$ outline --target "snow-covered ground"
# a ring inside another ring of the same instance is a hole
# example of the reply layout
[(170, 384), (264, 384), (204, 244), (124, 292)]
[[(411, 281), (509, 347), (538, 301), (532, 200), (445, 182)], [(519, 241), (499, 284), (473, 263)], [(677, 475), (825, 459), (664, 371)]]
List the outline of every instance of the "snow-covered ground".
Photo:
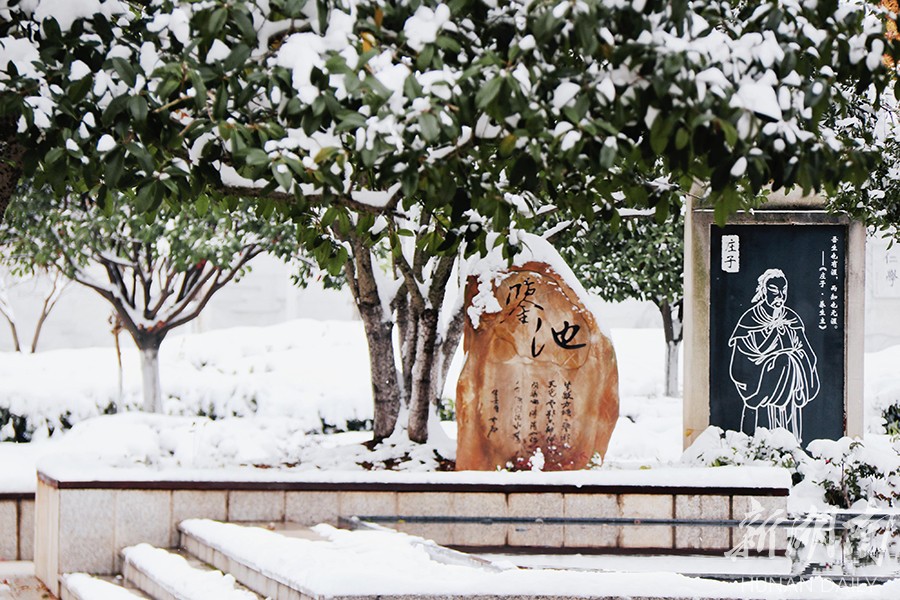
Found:
[[(359, 477), (377, 476), (366, 469), (374, 464), (408, 454), (398, 469), (416, 471), (437, 469), (434, 450), (452, 456), (455, 424), (447, 423), (429, 447), (414, 446), (400, 436), (372, 452), (360, 443), (371, 437), (367, 432), (320, 434), (323, 422), (340, 427), (372, 418), (365, 341), (360, 323), (299, 320), (272, 327), (230, 329), (172, 339), (165, 343), (161, 354), (163, 387), (170, 415), (124, 414), (92, 417), (113, 400), (126, 407), (137, 407), (140, 384), (136, 352), (125, 351), (121, 401), (119, 395), (115, 352), (111, 349), (62, 350), (33, 355), (0, 354), (0, 407), (29, 414), (38, 425), (31, 444), (0, 443), (0, 491), (32, 491), (38, 461), (56, 465), (79, 460), (151, 472), (181, 470), (187, 478), (192, 471), (244, 466), (244, 472), (255, 465), (284, 467), (288, 477), (310, 475), (310, 471), (357, 471)], [(734, 597), (896, 597), (896, 585), (843, 589), (819, 579), (790, 587), (766, 583), (729, 584), (686, 578), (673, 572), (729, 572), (729, 559), (704, 559), (698, 565), (685, 558), (660, 557), (653, 559), (620, 557), (599, 562), (589, 557), (559, 560), (535, 555), (522, 564), (533, 569), (575, 569), (565, 574), (549, 570), (507, 571), (480, 582), (493, 591), (556, 589), (562, 580), (573, 589), (590, 584), (627, 593), (678, 590), (686, 594), (711, 593)], [(650, 470), (661, 477), (674, 470), (664, 467), (681, 459), (682, 400), (662, 396), (664, 347), (661, 330), (612, 329), (620, 370), (621, 415), (603, 469), (629, 469), (635, 476)], [(869, 428), (880, 433), (880, 410), (900, 397), (900, 376), (896, 375), (900, 346), (866, 356), (866, 403)], [(342, 553), (371, 553), (368, 534), (321, 531)], [(770, 575), (789, 571), (789, 559), (759, 560), (751, 568)], [(377, 552), (384, 556), (385, 544), (408, 554), (405, 541), (377, 539)], [(240, 419), (191, 416), (200, 411), (222, 417), (234, 413), (255, 415)], [(77, 425), (70, 431), (59, 431), (59, 414)], [(452, 398), (455, 377), (460, 365), (455, 363), (445, 395)], [(531, 473), (483, 473), (493, 477), (529, 477)], [(421, 559), (406, 557), (403, 564), (414, 564)], [(255, 470), (270, 477), (273, 469)], [(245, 544), (237, 535), (231, 545)], [(727, 468), (714, 470), (727, 477)], [(607, 572), (592, 575), (579, 570)]]
[[(321, 435), (323, 423), (342, 428), (353, 422), (372, 418), (365, 339), (360, 322), (298, 320), (271, 327), (229, 329), (169, 339), (161, 350), (162, 382), (169, 417), (132, 414), (92, 418), (113, 402), (132, 409), (139, 405), (140, 371), (136, 351), (125, 350), (122, 393), (119, 401), (117, 360), (113, 349), (57, 350), (34, 355), (0, 354), (0, 408), (15, 414), (27, 414), (36, 427), (32, 444), (0, 443), (0, 491), (31, 491), (34, 487), (36, 462), (47, 454), (85, 455), (111, 465), (203, 469), (242, 465), (284, 466), (299, 469), (361, 470), (407, 453), (410, 458), (398, 467), (407, 470), (431, 470), (438, 467), (433, 450), (452, 458), (455, 433), (454, 423), (443, 423), (447, 436), (437, 435), (430, 447), (415, 447), (399, 437), (372, 453), (360, 444), (371, 436), (365, 432)], [(664, 345), (662, 331), (653, 329), (612, 329), (619, 364), (621, 415), (609, 447), (605, 468), (659, 467), (681, 458), (682, 400), (663, 396)], [(895, 366), (900, 358), (900, 346), (866, 356), (867, 379), (866, 392), (869, 426), (880, 432), (880, 407), (895, 401), (900, 393), (900, 381)], [(455, 361), (445, 395), (452, 398), (460, 360)], [(254, 415), (245, 419), (195, 417), (199, 413), (223, 417), (233, 414)], [(71, 431), (61, 432), (60, 416), (77, 425)]]
[[(26, 491), (34, 489), (34, 465), (42, 456), (55, 453), (89, 455), (111, 464), (206, 468), (236, 465), (293, 465), (307, 469), (362, 469), (361, 462), (376, 463), (410, 451), (413, 459), (400, 467), (418, 470), (436, 468), (433, 447), (452, 457), (455, 423), (443, 423), (448, 438), (438, 436), (432, 448), (416, 449), (399, 439), (373, 454), (359, 444), (371, 436), (366, 431), (317, 436), (324, 423), (344, 429), (349, 423), (373, 418), (365, 339), (360, 322), (298, 320), (271, 327), (229, 329), (174, 338), (164, 343), (161, 352), (161, 378), (168, 417), (130, 414), (92, 418), (113, 402), (132, 410), (140, 405), (140, 370), (136, 351), (124, 350), (122, 396), (119, 401), (117, 360), (114, 349), (101, 348), (51, 351), (34, 355), (0, 354), (0, 407), (18, 415), (27, 414), (36, 428), (29, 444), (0, 443), (0, 491)], [(620, 370), (621, 417), (610, 446), (608, 462), (625, 466), (658, 465), (680, 457), (681, 400), (662, 396), (664, 355), (662, 331), (651, 329), (613, 329)], [(453, 398), (460, 360), (453, 364), (445, 396)], [(254, 415), (248, 419), (196, 418), (195, 414)], [(60, 416), (76, 425), (71, 431), (61, 432)], [(10, 423), (3, 432), (12, 436)]]

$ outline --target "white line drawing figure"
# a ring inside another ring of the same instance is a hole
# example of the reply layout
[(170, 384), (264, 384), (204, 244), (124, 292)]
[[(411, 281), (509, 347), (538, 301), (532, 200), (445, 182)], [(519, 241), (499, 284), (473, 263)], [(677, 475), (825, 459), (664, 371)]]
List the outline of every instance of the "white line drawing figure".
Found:
[(752, 306), (740, 318), (728, 342), (731, 351), (730, 376), (743, 401), (741, 430), (747, 432), (744, 428), (745, 421), (755, 429), (759, 422), (759, 411), (766, 409), (770, 428), (781, 427), (790, 430), (802, 443), (802, 408), (817, 396), (820, 386), (817, 368), (817, 358), (808, 341), (803, 322), (799, 315), (786, 305), (788, 284), (785, 274), (779, 269), (768, 269), (760, 275)]

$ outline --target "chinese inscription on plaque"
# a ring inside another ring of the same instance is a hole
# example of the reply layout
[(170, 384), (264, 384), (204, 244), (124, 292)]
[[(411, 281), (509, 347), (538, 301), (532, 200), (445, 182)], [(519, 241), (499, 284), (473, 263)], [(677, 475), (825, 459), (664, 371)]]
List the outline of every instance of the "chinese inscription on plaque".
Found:
[[(539, 450), (543, 454), (545, 470), (577, 469), (585, 467), (597, 453), (604, 455), (618, 414), (618, 381), (615, 356), (610, 340), (599, 328), (592, 314), (581, 302), (574, 291), (545, 264), (533, 262), (510, 270), (494, 281), (494, 295), (501, 308), (499, 312), (483, 315), (477, 329), (467, 321), (465, 335), (466, 362), (458, 384), (457, 401), (459, 427), (457, 469), (527, 468), (529, 459)], [(479, 286), (473, 276), (468, 283), (467, 297), (470, 301)]]

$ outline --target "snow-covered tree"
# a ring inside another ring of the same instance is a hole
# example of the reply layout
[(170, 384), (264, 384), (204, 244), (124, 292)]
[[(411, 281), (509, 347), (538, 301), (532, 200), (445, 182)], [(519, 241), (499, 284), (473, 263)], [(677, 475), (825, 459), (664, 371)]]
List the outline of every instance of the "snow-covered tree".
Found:
[(608, 301), (619, 301), (634, 299), (654, 302), (661, 314), (666, 345), (665, 380), (664, 393), (669, 396), (678, 396), (679, 348), (683, 338), (683, 289), (684, 221), (680, 211), (674, 211), (660, 224), (652, 214), (642, 213), (623, 214), (617, 227), (592, 227), (582, 222), (569, 227), (554, 242), (588, 290)]
[[(427, 421), (462, 322), (458, 303), (444, 297), (459, 255), (483, 253), (496, 244), (511, 252), (517, 244), (516, 230), (550, 205), (566, 213), (612, 216), (620, 207), (654, 208), (701, 180), (721, 219), (765, 186), (833, 189), (841, 181), (861, 182), (879, 158), (866, 142), (821, 119), (827, 108), (839, 116), (857, 98), (842, 92), (837, 82), (880, 92), (890, 79), (881, 55), (898, 56), (896, 41), (885, 40), (878, 7), (859, 0), (725, 2), (720, 0), (613, 2), (607, 0), (411, 2), (271, 0), (133, 3), (126, 0), (32, 0), (3, 8), (0, 42), (0, 202), (11, 182), (25, 172), (59, 191), (78, 190), (108, 204), (128, 189), (137, 212), (187, 203), (204, 193), (252, 197), (264, 208), (279, 200), (296, 222), (302, 240), (323, 266), (346, 274), (364, 322), (371, 349), (377, 439), (393, 431), (401, 403), (409, 404), (409, 437), (420, 442), (427, 437)], [(385, 251), (392, 260), (388, 274), (379, 272), (374, 259)], [(390, 340), (395, 324), (403, 341), (397, 358)]]
[(122, 327), (131, 335), (141, 354), (144, 406), (147, 411), (161, 412), (162, 408), (159, 374), (158, 350), (168, 333), (198, 317), (216, 292), (242, 275), (253, 258), (266, 250), (288, 258), (296, 252), (294, 225), (277, 216), (258, 215), (251, 207), (229, 208), (215, 203), (187, 205), (177, 212), (162, 210), (151, 218), (136, 211), (131, 203), (120, 201), (101, 207), (86, 197), (73, 195), (60, 198), (37, 191), (31, 191), (13, 200), (2, 228), (3, 240), (11, 250), (10, 258), (20, 264), (50, 268), (95, 291), (111, 305)]

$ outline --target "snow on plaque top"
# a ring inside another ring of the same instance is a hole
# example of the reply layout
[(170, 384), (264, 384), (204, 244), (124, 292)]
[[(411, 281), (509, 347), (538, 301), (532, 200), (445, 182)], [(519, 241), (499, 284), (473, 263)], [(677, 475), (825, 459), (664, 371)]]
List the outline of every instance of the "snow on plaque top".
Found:
[(490, 258), (480, 261), (486, 268), (469, 275), (466, 286), (467, 316), (464, 343), (466, 359), (457, 387), (457, 418), (458, 422), (457, 469), (540, 468), (547, 470), (584, 469), (597, 454), (604, 456), (618, 413), (618, 378), (615, 354), (609, 337), (601, 328), (585, 301), (587, 295), (553, 247), (539, 237), (529, 236), (523, 240), (529, 251), (517, 257), (509, 267)]

